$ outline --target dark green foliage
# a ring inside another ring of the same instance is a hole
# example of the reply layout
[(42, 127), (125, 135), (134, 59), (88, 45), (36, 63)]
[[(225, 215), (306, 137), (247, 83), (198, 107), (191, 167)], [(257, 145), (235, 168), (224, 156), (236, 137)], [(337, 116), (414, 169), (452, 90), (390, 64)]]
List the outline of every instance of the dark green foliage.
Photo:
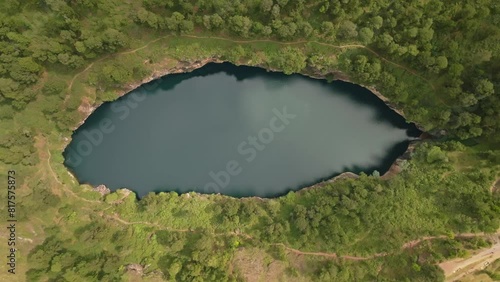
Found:
[(275, 58), (275, 59), (272, 63), (275, 65), (286, 74), (298, 73), (305, 68), (306, 64), (306, 60), (307, 58), (300, 49), (289, 47), (287, 47), (280, 52)]
[(67, 86), (65, 82), (61, 80), (48, 80), (44, 85), (42, 89), (43, 94), (48, 95), (59, 95), (63, 94), (64, 96), (64, 90), (66, 90)]
[[(157, 234), (157, 240), (169, 250), (166, 256), (161, 257), (158, 264), (163, 273), (171, 280), (184, 281), (229, 281), (227, 270), (230, 257), (231, 248), (227, 245), (228, 241), (226, 241), (222, 238), (217, 238), (208, 233), (201, 232), (197, 235), (180, 235), (173, 233), (162, 231)], [(185, 239), (190, 244), (184, 244)]]
[(22, 130), (11, 130), (4, 132), (0, 136), (0, 159), (5, 163), (12, 165), (21, 164), (29, 166), (30, 165), (34, 165), (38, 160), (35, 149), (33, 145), (34, 139), (31, 132), (27, 130)]
[[(59, 65), (68, 68), (80, 68), (86, 61), (128, 47), (131, 38), (126, 32), (137, 23), (156, 30), (164, 30), (179, 34), (191, 33), (197, 28), (248, 38), (274, 37), (279, 40), (292, 41), (311, 36), (320, 41), (360, 41), (364, 44), (368, 44), (390, 60), (412, 68), (435, 85), (433, 90), (435, 111), (427, 105), (418, 86), (400, 81), (396, 84), (392, 78), (399, 75), (392, 70), (385, 69), (383, 61), (373, 65), (374, 53), (367, 54), (367, 66), (357, 54), (348, 55), (344, 58), (352, 63), (343, 70), (355, 76), (359, 82), (376, 85), (387, 93), (398, 93), (397, 97), (389, 97), (408, 108), (409, 117), (429, 128), (448, 128), (453, 135), (463, 139), (493, 134), (498, 131), (499, 99), (495, 92), (495, 73), (499, 73), (498, 64), (498, 40), (500, 33), (495, 17), (498, 10), (493, 1), (487, 0), (478, 5), (471, 1), (447, 10), (442, 1), (392, 3), (387, 5), (377, 2), (361, 3), (357, 1), (346, 3), (326, 1), (322, 2), (258, 1), (242, 3), (224, 0), (220, 2), (191, 0), (179, 2), (144, 1), (141, 7), (122, 13), (126, 6), (120, 8), (120, 12), (115, 11), (115, 4), (103, 5), (102, 1), (79, 1), (75, 2), (53, 1), (45, 5), (35, 5), (31, 7), (47, 13), (47, 19), (41, 22), (44, 31), (33, 37), (32, 25), (18, 17), (2, 16), (0, 34), (3, 53), (0, 68), (0, 82), (3, 97), (15, 101), (15, 109), (21, 109), (34, 98), (22, 92), (22, 87), (37, 82), (43, 66)], [(130, 80), (130, 76), (117, 65), (112, 65), (103, 70), (102, 80), (114, 86)], [(303, 71), (302, 57), (288, 63), (288, 49), (270, 59), (287, 73)], [(84, 15), (107, 19), (86, 25)], [(6, 6), (4, 11), (15, 10), (20, 13), (24, 5), (14, 4)], [(436, 81), (435, 75), (447, 79), (442, 88)], [(242, 57), (232, 53), (227, 59), (236, 60)], [(443, 112), (442, 101), (448, 109), (445, 116), (441, 116)]]
[[(489, 190), (499, 165), (500, 119), (499, 7), (494, 0), (474, 1), (468, 0), (455, 4), (442, 0), (420, 1), (260, 1), (206, 0), (166, 1), (154, 0), (112, 1), (96, 0), (74, 1), (52, 0), (48, 1), (1, 1), (0, 6), (0, 160), (4, 168), (14, 166), (29, 169), (31, 179), (19, 205), (19, 220), (27, 221), (55, 208), (57, 215), (44, 230), (46, 240), (29, 253), (26, 281), (123, 281), (127, 263), (145, 265), (145, 275), (159, 274), (162, 278), (180, 281), (226, 281), (235, 278), (227, 272), (234, 254), (241, 247), (252, 246), (268, 250), (276, 260), (287, 260), (286, 250), (279, 243), (306, 251), (319, 251), (368, 256), (381, 252), (391, 252), (389, 256), (361, 262), (314, 260), (305, 280), (325, 281), (442, 281), (443, 272), (433, 264), (439, 260), (464, 255), (466, 250), (485, 246), (481, 241), (440, 240), (407, 253), (400, 253), (402, 243), (424, 236), (466, 232), (494, 232), (499, 227), (500, 195)], [(210, 57), (243, 63), (247, 61), (289, 74), (303, 72), (335, 77), (340, 71), (354, 81), (377, 89), (412, 120), (434, 133), (444, 129), (448, 138), (467, 139), (477, 147), (468, 149), (459, 141), (422, 144), (399, 175), (388, 180), (362, 174), (358, 179), (346, 179), (315, 189), (294, 193), (272, 200), (242, 200), (219, 196), (180, 196), (173, 192), (150, 195), (138, 202), (133, 195), (122, 199), (115, 194), (107, 197), (107, 209), (98, 210), (92, 205), (60, 208), (71, 193), (55, 193), (57, 181), (37, 180), (38, 175), (53, 173), (77, 193), (78, 186), (71, 184), (62, 168), (60, 156), (54, 155), (51, 162), (61, 166), (54, 173), (40, 168), (39, 151), (35, 150), (35, 136), (56, 143), (60, 148), (82, 118), (79, 107), (83, 100), (97, 103), (116, 98), (116, 90), (147, 77), (155, 67), (150, 63), (161, 63), (170, 58), (193, 61)], [(117, 54), (166, 36), (153, 55), (143, 55), (144, 48), (119, 60)], [(115, 215), (121, 218), (150, 224), (119, 224), (109, 218)], [(417, 258), (415, 253), (429, 255), (427, 260)], [(200, 39), (176, 36), (187, 34), (205, 38)], [(79, 215), (84, 210), (92, 215), (87, 218)], [(225, 41), (207, 37), (226, 37)]]

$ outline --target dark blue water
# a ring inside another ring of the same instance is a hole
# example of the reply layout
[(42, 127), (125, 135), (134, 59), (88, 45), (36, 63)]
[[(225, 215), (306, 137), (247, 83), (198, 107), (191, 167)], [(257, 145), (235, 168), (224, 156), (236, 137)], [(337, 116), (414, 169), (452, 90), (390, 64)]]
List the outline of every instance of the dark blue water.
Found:
[(371, 173), (376, 170), (383, 174), (395, 159), (407, 149), (409, 136), (418, 136), (419, 131), (390, 109), (370, 91), (354, 84), (337, 81), (330, 83), (297, 75), (288, 76), (280, 73), (271, 73), (259, 68), (237, 66), (226, 64), (209, 64), (191, 73), (169, 75), (142, 86), (117, 100), (101, 105), (73, 135), (73, 139), (64, 153), (65, 163), (81, 182), (95, 185), (104, 184), (112, 189), (127, 188), (133, 190), (141, 197), (149, 192), (170, 191), (184, 192), (217, 193), (240, 197), (249, 196), (272, 197), (282, 195), (291, 190), (297, 190), (346, 171)]

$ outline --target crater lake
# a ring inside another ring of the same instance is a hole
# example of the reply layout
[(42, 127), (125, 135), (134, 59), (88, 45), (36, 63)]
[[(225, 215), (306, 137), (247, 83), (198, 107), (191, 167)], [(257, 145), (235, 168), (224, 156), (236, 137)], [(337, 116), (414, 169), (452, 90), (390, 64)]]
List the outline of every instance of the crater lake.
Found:
[(140, 198), (149, 192), (172, 191), (183, 193), (194, 191), (201, 193), (219, 193), (236, 197), (276, 197), (309, 186), (347, 171), (370, 174), (376, 170), (381, 174), (387, 171), (396, 158), (405, 152), (412, 137), (418, 136), (420, 131), (368, 90), (358, 85), (340, 81), (329, 83), (325, 80), (313, 79), (298, 74), (288, 75), (253, 67), (211, 63), (189, 73), (168, 75), (143, 85), (114, 101), (105, 103), (98, 107), (74, 133), (70, 143), (64, 152), (65, 164), (81, 182), (96, 186), (103, 184), (112, 190), (126, 188), (134, 190)]

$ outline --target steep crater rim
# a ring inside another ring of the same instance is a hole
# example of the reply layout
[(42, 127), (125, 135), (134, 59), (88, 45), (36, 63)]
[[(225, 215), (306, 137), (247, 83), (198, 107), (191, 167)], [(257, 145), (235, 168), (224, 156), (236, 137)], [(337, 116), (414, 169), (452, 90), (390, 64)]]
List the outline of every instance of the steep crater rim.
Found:
[[(203, 69), (218, 68), (242, 68), (250, 72), (261, 72), (257, 75), (277, 75), (286, 77), (302, 77), (303, 80), (308, 75), (299, 74), (295, 74), (291, 76), (287, 76), (278, 72), (266, 73), (267, 69), (244, 66), (236, 66), (228, 63), (218, 64), (210, 64), (204, 68), (203, 67), (209, 61), (202, 61), (194, 63), (196, 67), (192, 72), (187, 66), (171, 70), (168, 72), (183, 73), (174, 75), (175, 76), (180, 76), (181, 83), (184, 75), (192, 76), (194, 72), (199, 71)], [(317, 178), (313, 181), (306, 182), (292, 189), (287, 189), (280, 193), (268, 196), (264, 195), (229, 195), (223, 192), (221, 193), (230, 196), (235, 196), (240, 198), (253, 197), (260, 197), (275, 198), (287, 194), (290, 190), (299, 191), (309, 187), (315, 187), (320, 183), (328, 181), (334, 177), (350, 172), (364, 172), (368, 173), (376, 169), (369, 169), (368, 171), (364, 169), (356, 169), (356, 167), (346, 168), (341, 171), (337, 171), (329, 175), (323, 177)], [(407, 123), (402, 115), (397, 114), (407, 126), (408, 136), (413, 137), (409, 139), (416, 139), (422, 132), (412, 123)], [(397, 144), (399, 157), (405, 152), (409, 144), (409, 140), (405, 140)], [(387, 108), (386, 102), (376, 98), (372, 90), (362, 86), (356, 85), (356, 87), (364, 88), (365, 92), (369, 92), (369, 96), (377, 100), (377, 103), (382, 103)], [(250, 79), (251, 75), (247, 77), (244, 72), (233, 75), (237, 78), (235, 79), (243, 81)], [(164, 192), (175, 191), (181, 194), (192, 192), (192, 190), (182, 191), (177, 191), (174, 189), (160, 189), (162, 190), (150, 191), (153, 192)], [(156, 79), (151, 82), (142, 84), (135, 90), (142, 88), (146, 88), (158, 82)], [(93, 186), (100, 186), (101, 183), (82, 181), (77, 177), (77, 178), (81, 184), (89, 184)], [(385, 168), (378, 170), (382, 173), (389, 170), (389, 169), (395, 162), (391, 162), (383, 167)], [(115, 102), (126, 97), (135, 91), (131, 91), (117, 100), (103, 103), (102, 105)], [(213, 74), (209, 72), (203, 75), (197, 74), (195, 76), (207, 76)], [(69, 166), (66, 167), (73, 173), (76, 172)], [(171, 75), (162, 76), (162, 79), (168, 77), (172, 77)], [(220, 191), (207, 192), (210, 194), (220, 192)], [(76, 130), (75, 130), (72, 137), (75, 137), (75, 134), (80, 127)], [(65, 156), (67, 156), (68, 146), (65, 150)], [(114, 187), (113, 190), (123, 188), (121, 187)], [(361, 97), (355, 97), (358, 99), (366, 98), (365, 96)], [(326, 80), (320, 80), (321, 83), (326, 83)], [(336, 80), (333, 84), (340, 84)], [(204, 194), (204, 191), (198, 191), (197, 192)], [(394, 160), (394, 156), (392, 156), (390, 161)], [(189, 74), (184, 72), (191, 71)], [(220, 72), (220, 69), (214, 72)], [(127, 187), (127, 185), (123, 185), (123, 187)], [(132, 191), (136, 191), (133, 187)]]

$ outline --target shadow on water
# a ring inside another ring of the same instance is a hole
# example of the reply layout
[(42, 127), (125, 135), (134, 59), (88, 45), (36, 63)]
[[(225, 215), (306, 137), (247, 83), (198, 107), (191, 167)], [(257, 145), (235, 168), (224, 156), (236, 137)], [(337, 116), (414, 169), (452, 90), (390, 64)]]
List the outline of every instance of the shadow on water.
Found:
[[(376, 114), (375, 119), (382, 122), (388, 122), (393, 126), (400, 129), (407, 129), (407, 135), (410, 137), (417, 137), (422, 133), (413, 123), (409, 123), (401, 115), (394, 111), (387, 111), (387, 106), (385, 102), (380, 99), (373, 93), (369, 90), (359, 85), (348, 82), (337, 80), (330, 83), (326, 80), (317, 80), (317, 83), (322, 84), (323, 86), (331, 88), (335, 95), (340, 95), (361, 106), (371, 107), (376, 109)], [(266, 75), (266, 87), (271, 90), (276, 90), (286, 85), (286, 82), (296, 78), (312, 79), (308, 77), (300, 74), (293, 74), (286, 77), (285, 82), (283, 78), (283, 73), (277, 72), (271, 72), (258, 67), (244, 66), (237, 66), (227, 62), (225, 63), (210, 63), (201, 68), (190, 73), (182, 74), (183, 75), (179, 82), (185, 79), (195, 77), (203, 77), (222, 72), (227, 75), (235, 77), (239, 81), (246, 80)]]
[[(171, 74), (145, 84), (112, 102), (105, 102), (93, 113), (89, 117), (86, 122), (73, 132), (73, 139), (78, 130), (90, 128), (94, 123), (98, 123), (109, 109), (112, 103), (125, 103), (131, 93), (138, 91), (151, 95), (173, 90), (182, 82), (194, 77), (205, 77), (221, 73), (235, 77), (238, 82), (266, 76), (265, 87), (270, 90), (281, 88), (294, 79), (311, 79), (298, 74), (287, 76), (282, 73), (274, 72), (269, 72), (261, 68), (245, 66), (238, 66), (228, 63), (210, 63), (189, 73)], [(324, 87), (331, 88), (333, 95), (340, 95), (360, 106), (374, 108), (376, 114), (374, 119), (384, 123), (388, 123), (397, 129), (406, 129), (407, 137), (418, 137), (422, 132), (412, 123), (407, 123), (405, 119), (394, 111), (388, 110), (387, 105), (369, 90), (358, 85), (342, 81), (335, 81), (331, 84), (325, 80), (314, 80)], [(384, 157), (377, 161), (378, 166), (358, 166), (344, 167), (342, 171), (337, 171), (323, 177), (301, 183), (293, 187), (288, 188), (279, 193), (262, 193), (261, 189), (258, 194), (257, 189), (251, 185), (243, 185), (234, 189), (224, 189), (223, 194), (235, 197), (247, 197), (253, 195), (264, 197), (278, 197), (286, 194), (290, 191), (295, 191), (332, 178), (344, 172), (348, 171), (358, 174), (362, 172), (369, 174), (376, 170), (383, 174), (391, 167), (393, 161), (405, 152), (409, 144), (409, 139), (393, 145)], [(165, 186), (147, 189), (151, 192), (175, 191), (179, 193), (185, 193), (186, 189)], [(76, 172), (67, 162), (69, 144), (63, 153), (66, 167), (76, 176)], [(146, 193), (136, 191), (138, 197), (143, 197)], [(193, 192), (203, 190), (192, 187)], [(238, 192), (245, 191), (243, 194)]]
[[(392, 165), (392, 162), (400, 156), (404, 154), (408, 147), (410, 141), (402, 141), (391, 148), (388, 153), (385, 157), (381, 159), (380, 164), (382, 165), (374, 166), (344, 166), (341, 171), (335, 172), (325, 177), (318, 178), (312, 181), (304, 182), (297, 187), (288, 187), (284, 192), (280, 193), (271, 193), (263, 197), (270, 198), (274, 198), (283, 196), (287, 194), (292, 191), (297, 191), (331, 179), (345, 172), (351, 172), (357, 174), (363, 173), (370, 174), (374, 173), (375, 171), (379, 172), (380, 176), (384, 174), (389, 170)], [(239, 194), (229, 195), (235, 197), (245, 197), (245, 195)]]
[[(407, 140), (397, 143), (388, 150), (388, 154), (383, 158), (380, 159), (379, 164), (381, 165), (373, 166), (344, 166), (341, 171), (334, 172), (326, 176), (309, 181), (304, 182), (293, 187), (288, 187), (279, 193), (273, 193), (271, 192), (263, 194), (261, 190), (251, 185), (242, 185), (231, 187), (235, 189), (229, 189), (219, 192), (222, 194), (233, 197), (240, 198), (250, 197), (248, 195), (255, 195), (259, 197), (270, 198), (275, 198), (283, 196), (292, 191), (297, 191), (331, 179), (345, 172), (351, 172), (357, 174), (364, 173), (371, 174), (378, 170), (380, 176), (386, 173), (392, 165), (392, 162), (400, 156), (404, 154), (411, 142)], [(156, 193), (173, 191), (179, 194), (185, 193), (185, 189), (174, 187), (163, 186), (154, 188), (150, 192)], [(193, 186), (191, 191), (195, 191), (200, 190)], [(141, 195), (137, 194), (138, 199), (145, 196), (146, 194)], [(237, 193), (240, 191), (246, 191), (243, 193)]]
[[(283, 73), (277, 72), (271, 72), (259, 67), (243, 66), (238, 66), (225, 62), (223, 63), (209, 63), (200, 68), (188, 73), (171, 74), (145, 84), (139, 87), (136, 91), (143, 91), (145, 90), (150, 92), (158, 87), (164, 91), (172, 90), (180, 83), (188, 79), (196, 77), (205, 77), (220, 73), (235, 77), (237, 81), (242, 81), (266, 75), (266, 88), (270, 90), (276, 90), (286, 85), (286, 82), (296, 78), (301, 78), (312, 79), (300, 74), (293, 74), (284, 78)], [(317, 83), (321, 84), (325, 87), (331, 88), (335, 95), (340, 95), (361, 106), (371, 107), (376, 109), (376, 114), (375, 119), (381, 122), (389, 122), (392, 126), (402, 129), (407, 129), (407, 135), (410, 137), (417, 137), (422, 133), (413, 123), (409, 123), (400, 115), (394, 111), (387, 111), (387, 106), (385, 102), (380, 99), (368, 89), (353, 83), (337, 80), (330, 83), (326, 80), (317, 80)], [(160, 83), (167, 79), (169, 83)], [(118, 99), (126, 99), (126, 95)]]

